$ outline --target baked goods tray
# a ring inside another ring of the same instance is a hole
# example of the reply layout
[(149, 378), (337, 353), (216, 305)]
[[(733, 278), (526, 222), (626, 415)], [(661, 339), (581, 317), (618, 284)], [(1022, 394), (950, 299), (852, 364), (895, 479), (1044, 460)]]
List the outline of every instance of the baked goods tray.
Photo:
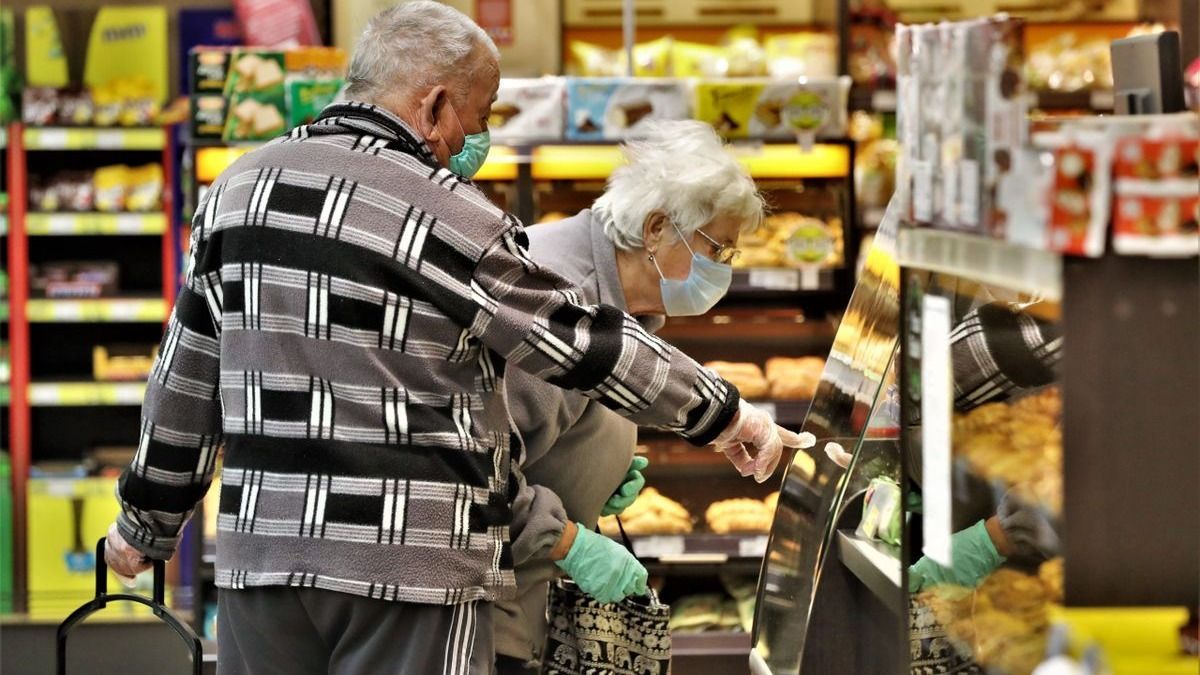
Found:
[(903, 577), (901, 568), (899, 548), (879, 541), (868, 540), (848, 531), (838, 531), (837, 536), (838, 550), (841, 561), (884, 605), (898, 612), (902, 610), (900, 587)]

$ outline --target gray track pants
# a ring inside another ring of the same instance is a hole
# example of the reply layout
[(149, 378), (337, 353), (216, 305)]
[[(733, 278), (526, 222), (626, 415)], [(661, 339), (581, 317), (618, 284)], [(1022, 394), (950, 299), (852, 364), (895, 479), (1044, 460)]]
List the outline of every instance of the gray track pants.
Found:
[(310, 674), (355, 675), (391, 674), (418, 675), (489, 675), (493, 671), (494, 650), (490, 606), (482, 601), (449, 606), (396, 603), (310, 588), (268, 587), (239, 590), (221, 589), (218, 598), (218, 675)]

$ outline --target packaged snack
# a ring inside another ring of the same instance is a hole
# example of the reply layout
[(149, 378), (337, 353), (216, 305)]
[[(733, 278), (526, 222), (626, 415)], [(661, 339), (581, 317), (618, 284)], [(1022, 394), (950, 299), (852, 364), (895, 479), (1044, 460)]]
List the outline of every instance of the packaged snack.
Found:
[(97, 345), (93, 347), (93, 375), (97, 381), (132, 381), (145, 380), (149, 375), (158, 352), (158, 346), (120, 344), (107, 346)]
[[(573, 67), (572, 74), (587, 77), (620, 77), (627, 75), (626, 56), (623, 50), (613, 50), (582, 41), (572, 40), (568, 46)], [(670, 60), (673, 41), (671, 37), (664, 37), (653, 41), (635, 45), (633, 51), (634, 64), (633, 75), (637, 77), (663, 77), (671, 75)]]
[(164, 177), (162, 165), (153, 163), (130, 169), (126, 173), (127, 186), (126, 201), (125, 207), (127, 211), (140, 212), (154, 211), (161, 208), (162, 196), (164, 188)]
[(1114, 174), (1117, 179), (1134, 179), (1152, 181), (1175, 180), (1200, 181), (1200, 137), (1179, 135), (1162, 138), (1153, 138), (1139, 135), (1123, 138), (1118, 143), (1114, 163)]
[(220, 48), (197, 47), (191, 50), (189, 57), (192, 94), (223, 93), (229, 72), (230, 60), (232, 55), (230, 49)]
[(868, 539), (876, 539), (894, 545), (900, 545), (901, 527), (901, 492), (896, 482), (889, 478), (883, 477), (873, 479), (868, 486), (861, 521), (856, 531), (858, 536)]
[(672, 45), (671, 58), (672, 74), (676, 77), (718, 77), (724, 67), (725, 53), (719, 46), (681, 41), (676, 40)]
[(982, 197), (984, 219), (982, 228), (996, 238), (1004, 238), (1007, 222), (1003, 201), (995, 195), (1003, 182), (1014, 177), (1004, 175), (1013, 169), (1013, 158), (1018, 150), (1027, 143), (1027, 129), (1028, 103), (1024, 78), (1024, 24), (1022, 20), (1002, 16), (986, 20), (988, 59), (986, 93), (985, 144)]
[(30, 286), (34, 296), (52, 298), (92, 298), (115, 295), (118, 290), (119, 269), (116, 262), (90, 261), (88, 262), (54, 262), (31, 266)]
[(289, 76), (286, 87), (287, 128), (291, 128), (310, 123), (317, 117), (324, 108), (335, 100), (343, 84), (342, 79), (319, 79), (293, 78)]
[(226, 80), (223, 92), (227, 97), (237, 94), (252, 93), (267, 93), (282, 89), (284, 78), (284, 54), (280, 52), (258, 51), (238, 49), (233, 52), (229, 74)]
[(574, 140), (615, 140), (638, 137), (638, 125), (647, 120), (685, 119), (689, 117), (688, 96), (685, 83), (675, 80), (635, 79), (593, 79), (567, 78), (567, 138)]
[(1053, 176), (1050, 181), (1048, 236), (1047, 244), (1051, 250), (1071, 255), (1100, 256), (1103, 252), (1109, 218), (1110, 190), (1111, 145), (1103, 133), (1039, 134), (1035, 139), (1035, 145), (1049, 150), (1052, 154)]
[(772, 78), (787, 79), (804, 77), (811, 78), (832, 79), (837, 76), (837, 46), (836, 37), (830, 34), (805, 32), (769, 36), (763, 41), (768, 73)]
[(22, 93), (22, 119), (25, 124), (31, 126), (48, 126), (57, 124), (59, 116), (59, 106), (58, 93), (55, 89), (47, 87), (26, 87)]
[(793, 138), (798, 134), (829, 137), (845, 135), (847, 121), (848, 77), (834, 80), (810, 80), (806, 82), (760, 80), (706, 80), (698, 82), (694, 88), (696, 118), (709, 123), (727, 138)]
[(104, 212), (120, 212), (126, 210), (126, 201), (128, 190), (130, 168), (123, 165), (113, 165), (99, 168), (94, 172), (92, 180), (95, 192), (95, 204), (96, 210)]
[(220, 139), (223, 133), (227, 111), (227, 99), (221, 94), (210, 95), (206, 94), (196, 94), (191, 97), (191, 133), (193, 138)]
[(90, 172), (82, 171), (63, 171), (55, 175), (52, 180), (52, 188), (57, 194), (56, 200), (59, 208), (66, 211), (85, 212), (93, 210), (95, 205), (95, 195)]
[(492, 106), (488, 124), (493, 140), (500, 142), (514, 142), (548, 140), (561, 140), (563, 136), (564, 119), (565, 79), (556, 77), (531, 79), (505, 78), (501, 80), (496, 102)]
[(1191, 196), (1165, 195), (1118, 195), (1115, 204), (1113, 246), (1118, 253), (1129, 255), (1194, 256), (1200, 253), (1200, 232), (1197, 225), (1200, 220), (1200, 192)]

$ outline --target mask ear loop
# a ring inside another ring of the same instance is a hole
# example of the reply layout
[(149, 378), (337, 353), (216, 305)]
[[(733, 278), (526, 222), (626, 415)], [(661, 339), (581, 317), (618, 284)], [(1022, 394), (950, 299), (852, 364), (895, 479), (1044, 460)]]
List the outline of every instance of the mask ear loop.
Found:
[(654, 265), (659, 274), (661, 279), (665, 281), (666, 278), (661, 269), (653, 253), (649, 253), (648, 258)]

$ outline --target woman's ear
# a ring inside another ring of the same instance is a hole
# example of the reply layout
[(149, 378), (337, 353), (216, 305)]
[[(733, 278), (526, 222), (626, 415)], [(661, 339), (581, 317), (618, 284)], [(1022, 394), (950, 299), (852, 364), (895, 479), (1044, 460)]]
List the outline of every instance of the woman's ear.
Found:
[(652, 210), (646, 217), (643, 223), (643, 234), (644, 248), (651, 253), (655, 253), (662, 242), (663, 238), (668, 222), (666, 215), (662, 211), (656, 210)]

